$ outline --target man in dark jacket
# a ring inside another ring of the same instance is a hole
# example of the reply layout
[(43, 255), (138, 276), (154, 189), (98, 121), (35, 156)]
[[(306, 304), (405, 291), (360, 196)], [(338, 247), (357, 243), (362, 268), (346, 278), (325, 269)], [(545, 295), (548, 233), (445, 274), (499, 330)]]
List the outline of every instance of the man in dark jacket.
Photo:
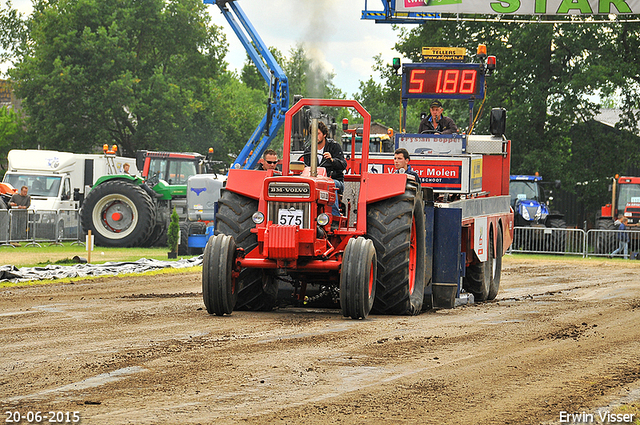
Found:
[(445, 134), (450, 134), (457, 133), (458, 131), (457, 127), (452, 119), (442, 115), (443, 110), (441, 102), (435, 99), (430, 106), (430, 114), (421, 121), (418, 132), (420, 133)]
[[(328, 129), (324, 123), (320, 121), (318, 124), (318, 167), (324, 167), (327, 171), (327, 176), (337, 181), (344, 182), (344, 175), (343, 173), (347, 165), (341, 146), (333, 140), (328, 138)], [(311, 155), (309, 146), (304, 153), (304, 163), (309, 166)]]
[[(328, 129), (324, 123), (320, 121), (318, 124), (318, 145), (317, 149), (318, 161), (318, 167), (324, 167), (327, 172), (327, 176), (334, 180), (337, 191), (344, 191), (344, 171), (347, 165), (341, 146), (333, 140), (328, 138)], [(306, 165), (310, 165), (311, 154), (310, 147), (303, 153), (303, 160)], [(332, 209), (332, 215), (340, 216), (336, 192), (336, 201)]]

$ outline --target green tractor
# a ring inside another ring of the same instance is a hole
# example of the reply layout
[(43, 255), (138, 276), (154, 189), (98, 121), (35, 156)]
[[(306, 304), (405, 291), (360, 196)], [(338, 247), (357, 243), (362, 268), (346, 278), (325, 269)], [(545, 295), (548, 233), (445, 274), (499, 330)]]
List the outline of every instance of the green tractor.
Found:
[(81, 226), (85, 234), (90, 230), (95, 238), (96, 245), (116, 247), (151, 246), (161, 244), (166, 235), (171, 213), (174, 207), (183, 221), (187, 215), (187, 180), (194, 175), (212, 172), (212, 161), (206, 156), (196, 153), (184, 153), (137, 151), (136, 156), (136, 166), (139, 171), (132, 171), (128, 174), (105, 175), (99, 178), (85, 197), (80, 213)]

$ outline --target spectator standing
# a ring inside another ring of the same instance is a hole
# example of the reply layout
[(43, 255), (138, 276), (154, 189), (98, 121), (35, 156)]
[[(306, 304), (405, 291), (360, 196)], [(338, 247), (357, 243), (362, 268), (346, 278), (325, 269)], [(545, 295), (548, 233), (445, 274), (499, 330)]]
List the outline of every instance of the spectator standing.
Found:
[(9, 202), (9, 206), (12, 208), (25, 209), (29, 209), (31, 200), (28, 194), (28, 186), (22, 186), (20, 192), (13, 194)]
[(624, 259), (628, 259), (628, 252), (629, 234), (626, 232), (628, 220), (625, 216), (619, 219), (620, 225), (618, 229), (618, 233), (617, 237), (619, 244), (618, 248), (611, 253), (610, 258), (617, 254), (623, 252)]

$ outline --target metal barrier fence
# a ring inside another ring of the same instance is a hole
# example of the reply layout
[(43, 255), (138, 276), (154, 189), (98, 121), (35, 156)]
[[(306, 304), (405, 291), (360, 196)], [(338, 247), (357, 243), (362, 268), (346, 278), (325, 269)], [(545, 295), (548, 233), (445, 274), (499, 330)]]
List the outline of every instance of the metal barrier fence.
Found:
[[(569, 229), (538, 227), (514, 227), (514, 242), (509, 249), (509, 252), (569, 255), (579, 255), (583, 257), (596, 256), (604, 257), (635, 258), (640, 251), (640, 232), (631, 230), (599, 230), (595, 229), (586, 231), (579, 229)], [(627, 239), (627, 257), (622, 249), (616, 254), (611, 255), (620, 245), (620, 241)]]
[(12, 209), (10, 210), (0, 210), (0, 246), (13, 246), (12, 244), (25, 242), (29, 245), (38, 245), (42, 243), (56, 244), (65, 241), (80, 241), (83, 235), (80, 224), (78, 210), (44, 210), (22, 209)]

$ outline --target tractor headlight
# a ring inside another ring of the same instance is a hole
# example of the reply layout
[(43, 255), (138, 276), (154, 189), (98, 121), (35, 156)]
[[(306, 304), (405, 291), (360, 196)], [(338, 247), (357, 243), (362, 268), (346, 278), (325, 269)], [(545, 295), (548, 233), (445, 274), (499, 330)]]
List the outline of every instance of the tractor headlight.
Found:
[(526, 220), (531, 220), (531, 218), (529, 214), (528, 210), (525, 205), (521, 205), (520, 207), (521, 209), (521, 213), (522, 217)]
[(328, 215), (324, 213), (321, 213), (317, 218), (317, 223), (322, 226), (326, 226), (328, 224), (330, 220)]
[(265, 218), (263, 213), (258, 211), (259, 212), (255, 212), (252, 216), (252, 219), (254, 223), (259, 224), (263, 223)]

